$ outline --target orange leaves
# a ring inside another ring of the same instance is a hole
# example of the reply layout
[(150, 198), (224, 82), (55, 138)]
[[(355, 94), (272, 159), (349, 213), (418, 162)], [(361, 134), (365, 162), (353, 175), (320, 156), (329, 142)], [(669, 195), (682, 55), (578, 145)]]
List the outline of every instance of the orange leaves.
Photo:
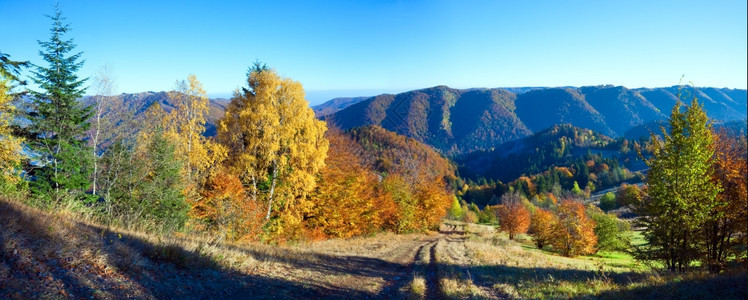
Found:
[(497, 207), (497, 213), (501, 229), (509, 234), (509, 238), (513, 239), (516, 234), (527, 232), (530, 224), (530, 213), (520, 201), (518, 196), (514, 197), (503, 197), (506, 199), (503, 204)]
[(349, 237), (357, 235), (370, 233), (381, 226), (382, 220), (377, 211), (374, 190), (377, 179), (374, 173), (366, 168), (361, 161), (360, 154), (362, 150), (357, 144), (338, 130), (334, 129), (329, 131), (327, 135), (330, 145), (326, 161), (326, 166), (322, 169), (318, 186), (312, 195), (314, 205), (308, 213), (309, 222), (308, 227), (317, 228), (315, 236), (319, 237), (321, 232), (330, 237)]
[(556, 167), (556, 168), (564, 178), (573, 178), (573, 174), (572, 173), (569, 169), (568, 167)]
[[(709, 225), (705, 231), (707, 239), (706, 246), (711, 270), (717, 270), (721, 267), (719, 262), (724, 262), (729, 255), (746, 258), (746, 251), (744, 246), (748, 243), (746, 232), (748, 225), (748, 165), (746, 159), (747, 145), (745, 136), (732, 136), (723, 130), (715, 134), (715, 153), (712, 163), (714, 170), (712, 181), (720, 184), (722, 188), (715, 199), (714, 206), (710, 212)], [(733, 247), (733, 245), (744, 245), (739, 247)]]
[(395, 134), (380, 128), (362, 128), (352, 134), (356, 140), (332, 127), (326, 136), (330, 144), (325, 166), (320, 172), (317, 187), (310, 197), (310, 209), (305, 212), (306, 238), (320, 238), (320, 232), (329, 237), (349, 237), (371, 233), (381, 230), (389, 230), (400, 233), (424, 230), (438, 226), (444, 216), (452, 198), (443, 179), (453, 173), (445, 159), (416, 141)]
[(199, 222), (195, 224), (196, 229), (223, 234), (223, 237), (232, 240), (251, 240), (256, 238), (262, 224), (262, 208), (248, 197), (241, 182), (237, 176), (219, 170), (215, 175), (210, 176), (200, 193), (201, 197), (192, 203), (191, 217)]
[(532, 236), (534, 241), (539, 249), (541, 249), (546, 245), (550, 244), (554, 237), (554, 231), (555, 227), (558, 222), (558, 217), (553, 212), (538, 208), (535, 211), (531, 218), (529, 231)]
[(584, 206), (579, 202), (571, 200), (563, 200), (558, 207), (558, 221), (553, 228), (554, 236), (551, 240), (554, 248), (566, 256), (572, 257), (578, 255), (591, 254), (595, 252), (595, 248), (597, 244), (597, 237), (594, 232), (595, 222), (586, 215)]
[(446, 192), (445, 188), (445, 184), (441, 178), (438, 178), (421, 182), (416, 188), (415, 197), (417, 199), (418, 207), (416, 214), (417, 219), (421, 221), (420, 229), (434, 228), (434, 227), (438, 226), (442, 218), (446, 215), (446, 211), (451, 203), (451, 195)]

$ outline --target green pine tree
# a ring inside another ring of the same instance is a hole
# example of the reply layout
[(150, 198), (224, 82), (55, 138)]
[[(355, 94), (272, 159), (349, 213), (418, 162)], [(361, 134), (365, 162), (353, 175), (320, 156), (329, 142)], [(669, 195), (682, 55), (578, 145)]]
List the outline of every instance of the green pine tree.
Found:
[(711, 159), (713, 155), (713, 136), (711, 132), (711, 123), (695, 97), (691, 104), (682, 111), (682, 103), (678, 100), (669, 120), (670, 126), (669, 135), (663, 127), (664, 140), (660, 140), (652, 133), (653, 157), (645, 161), (650, 168), (647, 177), (647, 197), (635, 208), (642, 217), (639, 222), (645, 227), (644, 237), (649, 241), (647, 246), (642, 248), (639, 254), (641, 258), (662, 261), (667, 268), (672, 271), (687, 269), (693, 261), (699, 259), (700, 254), (698, 236), (700, 228), (707, 219), (720, 187), (711, 181), (712, 177)]
[(185, 199), (184, 190), (185, 186), (181, 173), (183, 163), (175, 154), (175, 145), (165, 137), (161, 131), (157, 131), (147, 145), (147, 156), (145, 160), (149, 167), (140, 187), (139, 199), (140, 205), (148, 216), (147, 219), (156, 221), (158, 225), (167, 230), (179, 230), (184, 226), (189, 210), (189, 206)]
[(50, 40), (45, 42), (38, 41), (42, 48), (41, 57), (48, 63), (47, 67), (37, 66), (32, 80), (43, 90), (31, 92), (32, 97), (31, 106), (32, 110), (29, 114), (30, 125), (28, 129), (30, 134), (30, 144), (39, 155), (44, 166), (32, 172), (36, 178), (32, 187), (37, 196), (59, 202), (66, 194), (79, 199), (85, 198), (85, 192), (89, 186), (88, 178), (90, 173), (89, 167), (90, 159), (84, 154), (92, 152), (83, 140), (84, 134), (90, 124), (87, 122), (93, 111), (78, 101), (85, 91), (83, 85), (86, 79), (79, 79), (76, 73), (82, 65), (81, 52), (70, 55), (76, 46), (71, 38), (67, 40), (62, 36), (70, 31), (69, 24), (65, 24), (60, 9), (56, 6), (54, 15), (49, 17), (53, 20)]

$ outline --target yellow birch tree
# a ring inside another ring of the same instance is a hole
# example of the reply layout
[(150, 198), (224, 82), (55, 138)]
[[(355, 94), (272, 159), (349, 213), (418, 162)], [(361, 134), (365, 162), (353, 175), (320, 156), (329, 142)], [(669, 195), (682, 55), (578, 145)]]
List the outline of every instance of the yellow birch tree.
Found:
[(218, 127), (218, 139), (228, 150), (228, 164), (232, 172), (237, 175), (248, 189), (248, 193), (253, 201), (264, 201), (266, 206), (265, 221), (269, 221), (275, 210), (281, 226), (273, 226), (274, 234), (284, 234), (284, 228), (296, 228), (300, 224), (302, 211), (295, 206), (306, 207), (305, 205), (298, 205), (315, 186), (315, 176), (324, 164), (328, 148), (328, 143), (324, 136), (327, 124), (314, 118), (313, 112), (305, 99), (305, 93), (300, 83), (280, 76), (263, 64), (256, 63), (250, 70), (248, 76), (248, 87), (236, 92), (225, 114)]
[(221, 147), (204, 136), (206, 119), (209, 109), (209, 100), (201, 82), (197, 79), (196, 75), (189, 75), (187, 80), (177, 81), (175, 89), (168, 93), (171, 103), (176, 107), (166, 116), (164, 126), (167, 137), (176, 142), (176, 154), (185, 160), (183, 173), (188, 183), (188, 197), (192, 195), (196, 186), (202, 183), (209, 168), (222, 160), (225, 156), (225, 152)]

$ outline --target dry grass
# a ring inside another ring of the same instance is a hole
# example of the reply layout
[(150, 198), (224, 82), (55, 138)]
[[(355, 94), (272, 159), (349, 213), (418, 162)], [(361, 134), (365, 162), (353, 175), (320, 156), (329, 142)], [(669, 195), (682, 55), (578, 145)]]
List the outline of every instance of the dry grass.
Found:
[(469, 268), (474, 283), (479, 286), (490, 286), (495, 293), (511, 298), (547, 299), (552, 298), (615, 298), (652, 299), (675, 298), (708, 299), (716, 298), (727, 299), (744, 299), (746, 295), (746, 272), (732, 274), (712, 275), (704, 273), (676, 274), (660, 275), (655, 271), (633, 260), (630, 255), (623, 253), (602, 253), (598, 255), (570, 258), (534, 248), (528, 236), (520, 236), (517, 241), (510, 240), (504, 233), (490, 235), (472, 235), (464, 241), (465, 254), (470, 260), (473, 267)]
[(50, 213), (31, 208), (17, 202), (0, 200), (0, 248), (2, 256), (0, 267), (0, 299), (4, 296), (28, 298), (66, 296), (90, 298), (117, 298), (131, 296), (142, 298), (181, 297), (213, 297), (222, 293), (237, 296), (293, 298), (300, 297), (376, 297), (395, 296), (406, 299), (411, 292), (402, 290), (411, 280), (410, 276), (401, 276), (410, 268), (419, 246), (433, 238), (433, 235), (414, 234), (408, 235), (382, 234), (374, 237), (337, 240), (282, 246), (259, 244), (236, 244), (217, 241), (210, 237), (180, 234), (162, 235), (148, 235), (128, 229), (102, 226), (79, 216), (64, 212)]
[(423, 276), (418, 274), (414, 274), (413, 280), (411, 282), (410, 287), (410, 291), (411, 295), (410, 299), (423, 299), (425, 298), (426, 286), (426, 280)]
[(304, 243), (282, 246), (225, 243), (206, 236), (178, 234), (147, 235), (135, 230), (97, 225), (91, 220), (65, 212), (50, 213), (30, 208), (19, 203), (0, 199), (0, 298), (96, 298), (103, 299), (126, 298), (379, 298), (394, 299), (475, 298), (661, 298), (746, 298), (746, 272), (724, 274), (716, 276), (700, 273), (662, 276), (634, 262), (627, 255), (612, 253), (591, 257), (567, 258), (533, 248), (530, 238), (520, 236), (519, 241), (512, 241), (489, 226), (451, 222), (444, 224), (440, 233), (400, 235), (385, 233), (372, 237)]

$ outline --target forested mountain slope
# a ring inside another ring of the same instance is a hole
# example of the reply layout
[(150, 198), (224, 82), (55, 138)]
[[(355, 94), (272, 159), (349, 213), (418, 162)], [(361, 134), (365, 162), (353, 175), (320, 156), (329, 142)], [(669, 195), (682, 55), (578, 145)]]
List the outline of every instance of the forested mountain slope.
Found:
[(710, 88), (674, 87), (647, 89), (630, 89), (620, 86), (605, 85), (601, 86), (550, 88), (466, 89), (454, 89), (444, 86), (411, 91), (395, 95), (385, 94), (369, 98), (347, 106), (350, 102), (336, 106), (341, 110), (323, 117), (344, 129), (368, 125), (377, 125), (428, 144), (448, 155), (462, 154), (477, 150), (486, 150), (505, 142), (515, 140), (558, 124), (566, 123), (582, 128), (590, 129), (614, 138), (623, 136), (634, 127), (667, 118), (679, 94), (685, 100), (694, 95), (698, 98), (711, 118), (718, 122), (746, 119), (746, 90)]

